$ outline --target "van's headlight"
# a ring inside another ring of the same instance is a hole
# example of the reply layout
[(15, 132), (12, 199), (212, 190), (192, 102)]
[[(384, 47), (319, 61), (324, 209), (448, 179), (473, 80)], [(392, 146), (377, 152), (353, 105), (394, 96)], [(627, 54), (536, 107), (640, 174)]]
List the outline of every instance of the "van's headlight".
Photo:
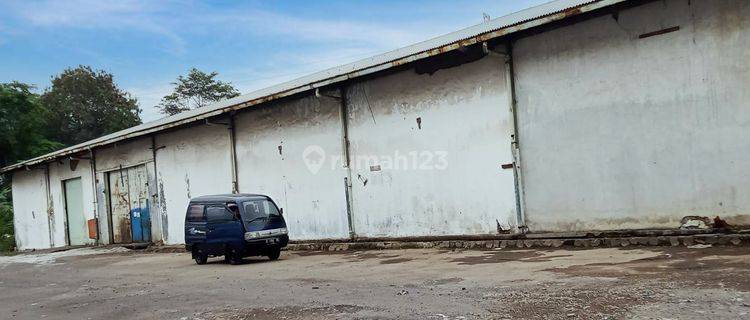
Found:
[(279, 231), (280, 234), (288, 234), (288, 232), (287, 228), (280, 228)]
[(244, 234), (244, 238), (245, 240), (249, 240), (257, 238), (261, 235), (260, 234), (259, 232), (247, 232)]

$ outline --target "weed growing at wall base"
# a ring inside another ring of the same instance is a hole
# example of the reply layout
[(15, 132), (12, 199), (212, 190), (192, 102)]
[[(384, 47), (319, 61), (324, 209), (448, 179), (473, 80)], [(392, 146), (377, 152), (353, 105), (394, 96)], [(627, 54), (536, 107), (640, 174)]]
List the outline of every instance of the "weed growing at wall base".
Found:
[(5, 186), (0, 189), (0, 253), (5, 252), (14, 251), (15, 245), (13, 223), (13, 214), (10, 196), (10, 187)]

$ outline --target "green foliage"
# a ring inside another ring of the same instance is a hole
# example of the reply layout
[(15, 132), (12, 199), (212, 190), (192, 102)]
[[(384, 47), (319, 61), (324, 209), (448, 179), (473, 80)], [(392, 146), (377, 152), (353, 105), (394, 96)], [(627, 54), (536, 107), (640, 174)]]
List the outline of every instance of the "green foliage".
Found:
[(31, 92), (32, 86), (16, 82), (11, 83), (0, 83), (0, 166), (8, 165), (18, 161), (35, 157), (63, 147), (61, 143), (55, 142), (55, 139), (49, 139), (44, 134), (47, 129), (49, 113), (40, 103), (38, 95)]
[[(104, 71), (95, 71), (85, 65), (74, 69), (67, 69), (52, 79), (52, 86), (40, 96), (32, 92), (33, 86), (21, 83), (0, 83), (0, 166), (4, 166), (45, 154), (58, 149), (92, 139), (142, 123), (136, 99), (116, 86), (112, 75)], [(13, 218), (9, 176), (5, 177), (0, 176), (0, 252), (14, 249)]]
[(49, 120), (50, 128), (49, 135), (66, 145), (73, 145), (140, 124), (140, 111), (136, 99), (117, 87), (111, 74), (101, 70), (93, 70), (87, 66), (80, 66), (74, 69), (67, 69), (52, 79), (52, 87), (44, 92), (41, 98), (42, 104), (46, 106), (50, 114)]
[(205, 73), (193, 67), (185, 78), (181, 74), (176, 82), (172, 83), (175, 87), (172, 94), (163, 97), (158, 107), (163, 114), (172, 115), (185, 111), (206, 106), (211, 103), (238, 96), (239, 92), (230, 84), (214, 79), (218, 74), (217, 72)]
[(15, 247), (13, 220), (13, 214), (10, 196), (10, 187), (3, 187), (0, 191), (0, 252), (12, 251)]

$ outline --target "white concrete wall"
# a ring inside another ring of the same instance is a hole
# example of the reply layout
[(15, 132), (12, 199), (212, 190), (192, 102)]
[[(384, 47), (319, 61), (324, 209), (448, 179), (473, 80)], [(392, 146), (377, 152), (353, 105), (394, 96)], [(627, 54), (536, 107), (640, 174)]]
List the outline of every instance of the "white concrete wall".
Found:
[[(81, 178), (84, 216), (86, 220), (95, 218), (95, 206), (90, 161), (86, 160), (79, 160), (74, 170), (71, 169), (70, 160), (65, 159), (56, 162), (50, 163), (49, 168), (50, 193), (53, 206), (54, 218), (51, 222), (51, 228), (53, 231), (53, 246), (58, 247), (67, 245), (65, 201), (63, 189), (63, 181), (68, 179)], [(95, 244), (95, 239), (89, 239), (86, 244)]]
[(109, 220), (108, 193), (106, 176), (108, 172), (143, 164), (146, 166), (149, 179), (149, 190), (152, 199), (151, 203), (154, 204), (151, 214), (152, 228), (152, 241), (158, 241), (162, 240), (162, 229), (158, 196), (154, 181), (153, 164), (153, 154), (151, 148), (151, 137), (143, 137), (134, 140), (118, 143), (114, 145), (95, 149), (95, 153), (97, 188), (97, 200), (99, 217), (100, 239), (100, 243), (107, 244), (112, 243), (110, 232)]
[[(374, 79), (352, 86), (348, 91), (349, 101), (349, 132), (351, 144), (352, 166), (353, 213), (356, 233), (360, 236), (418, 236), (484, 234), (497, 233), (499, 223), (504, 230), (517, 226), (513, 170), (501, 170), (501, 164), (513, 163), (510, 141), (512, 126), (510, 114), (504, 60), (495, 56), (489, 56), (477, 61), (448, 69), (440, 70), (431, 75), (419, 75), (410, 70)], [(375, 157), (381, 159), (367, 164), (367, 157)], [(373, 171), (370, 165), (381, 166), (381, 171)], [(421, 118), (421, 129), (416, 121)], [(395, 163), (400, 161), (399, 168), (395, 168)], [(387, 163), (390, 156), (393, 164)]]
[(201, 125), (156, 135), (157, 152), (156, 156), (157, 174), (157, 185), (160, 213), (152, 212), (152, 221), (159, 219), (162, 226), (168, 226), (162, 229), (165, 243), (172, 244), (184, 243), (184, 223), (186, 210), (190, 198), (205, 195), (227, 193), (232, 193), (231, 164), (229, 131), (227, 126), (223, 125)]
[(110, 171), (118, 169), (121, 167), (128, 167), (152, 161), (153, 157), (151, 147), (151, 137), (138, 138), (138, 139), (122, 143), (118, 143), (112, 146), (100, 148), (96, 149), (96, 163), (97, 171)]
[(45, 173), (43, 168), (36, 168), (28, 171), (20, 170), (13, 173), (12, 185), (15, 237), (17, 248), (18, 250), (39, 249), (51, 247), (50, 242), (47, 208), (46, 181)]
[[(514, 57), (517, 81), (520, 136), (528, 220), (532, 231), (550, 230), (561, 231), (573, 230), (678, 227), (680, 218), (687, 215), (720, 216), (732, 223), (747, 223), (750, 206), (750, 166), (750, 58), (750, 1), (715, 1), (665, 0), (651, 3), (621, 12), (618, 20), (606, 16), (519, 40), (515, 45)], [(679, 31), (641, 39), (638, 35), (678, 25)]]
[[(620, 12), (617, 20), (608, 15), (525, 38), (516, 41), (514, 55), (527, 223), (532, 231), (555, 231), (675, 227), (685, 215), (721, 216), (736, 224), (748, 223), (749, 194), (750, 128), (750, 2), (737, 0), (715, 1), (662, 0)], [(491, 56), (426, 76), (407, 70), (353, 84), (347, 89), (352, 183), (353, 224), (357, 236), (407, 236), (491, 234), (517, 225), (513, 172), (499, 167), (513, 161), (510, 146), (511, 125), (504, 69), (501, 58)], [(345, 195), (340, 105), (336, 99), (307, 97), (240, 112), (236, 118), (239, 191), (269, 194), (284, 208), (293, 240), (348, 237)], [(153, 201), (152, 226), (154, 240), (174, 244), (184, 242), (184, 216), (189, 197), (232, 192), (230, 142), (227, 126), (203, 124), (156, 135), (158, 176), (154, 177), (150, 136), (96, 151), (101, 243), (108, 243), (105, 177), (109, 171), (144, 163), (155, 183), (148, 184)], [(44, 170), (14, 172), (13, 188), (18, 244), (23, 249), (65, 245), (62, 180), (81, 176), (86, 215), (93, 217), (94, 199), (88, 161), (81, 161), (74, 172), (66, 161), (49, 164), (53, 216), (48, 230)], [(639, 39), (638, 35), (678, 25), (680, 31)], [(320, 146), (321, 157), (303, 158), (309, 146)], [(306, 161), (323, 160), (319, 169), (311, 171)]]
[[(240, 193), (260, 193), (270, 195), (284, 211), (291, 238), (295, 240), (306, 239), (348, 238), (348, 228), (344, 180), (346, 172), (341, 161), (343, 154), (340, 103), (332, 98), (305, 97), (294, 101), (275, 104), (266, 108), (240, 113), (236, 118), (236, 130), (239, 183)], [(322, 161), (318, 170), (311, 170), (306, 164), (304, 156), (309, 161)]]

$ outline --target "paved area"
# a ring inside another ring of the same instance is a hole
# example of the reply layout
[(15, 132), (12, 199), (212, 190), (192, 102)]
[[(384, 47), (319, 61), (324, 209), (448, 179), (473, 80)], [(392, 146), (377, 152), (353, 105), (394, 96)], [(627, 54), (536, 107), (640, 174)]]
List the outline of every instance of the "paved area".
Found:
[(250, 258), (244, 265), (232, 266), (216, 258), (202, 266), (195, 265), (187, 253), (150, 253), (120, 249), (79, 249), (54, 253), (0, 257), (0, 317), (6, 319), (384, 319), (717, 319), (750, 318), (750, 247), (700, 247), (696, 248), (672, 247), (524, 250), (471, 250), (457, 251), (421, 249), (350, 252), (283, 252), (281, 260), (273, 262), (263, 258)]

